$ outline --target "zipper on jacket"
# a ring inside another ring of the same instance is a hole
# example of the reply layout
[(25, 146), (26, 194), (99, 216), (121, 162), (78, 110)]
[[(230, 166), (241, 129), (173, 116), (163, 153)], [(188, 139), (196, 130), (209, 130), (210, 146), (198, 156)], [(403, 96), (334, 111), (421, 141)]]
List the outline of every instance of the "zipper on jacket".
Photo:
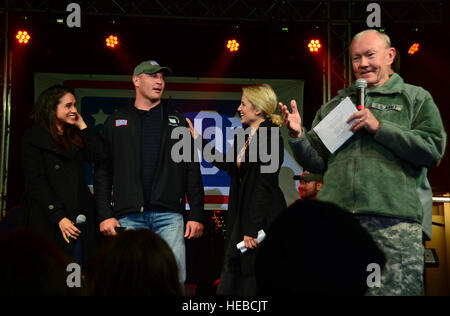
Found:
[(357, 167), (358, 163), (357, 159), (354, 159), (354, 163), (353, 178), (353, 189), (352, 187), (353, 193), (353, 197), (354, 203), (352, 213), (356, 213), (357, 198), (356, 193), (356, 179)]

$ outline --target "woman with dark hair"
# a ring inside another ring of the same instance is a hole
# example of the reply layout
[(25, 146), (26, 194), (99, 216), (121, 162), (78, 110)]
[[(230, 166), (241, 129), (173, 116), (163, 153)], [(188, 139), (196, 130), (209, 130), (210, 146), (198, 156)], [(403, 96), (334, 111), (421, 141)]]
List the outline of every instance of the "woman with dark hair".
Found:
[[(87, 161), (93, 163), (102, 161), (107, 159), (107, 151), (101, 139), (92, 129), (87, 127), (76, 106), (76, 99), (73, 89), (60, 85), (55, 85), (42, 92), (35, 104), (32, 115), (35, 122), (31, 130), (26, 131), (22, 143), (23, 170), (26, 182), (26, 188), (21, 201), (20, 228), (37, 232), (46, 237), (67, 254), (74, 257), (76, 246), (78, 260), (81, 252), (83, 259), (92, 259), (96, 254), (96, 224), (93, 197), (86, 183), (83, 162)], [(77, 228), (75, 224), (80, 214), (85, 216), (85, 223)]]

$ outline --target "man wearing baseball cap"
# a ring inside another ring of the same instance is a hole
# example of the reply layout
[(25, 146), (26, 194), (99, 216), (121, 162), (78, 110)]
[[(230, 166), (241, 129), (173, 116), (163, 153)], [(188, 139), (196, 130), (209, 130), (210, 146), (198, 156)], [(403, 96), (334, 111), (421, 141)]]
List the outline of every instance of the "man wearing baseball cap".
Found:
[[(94, 185), (100, 229), (105, 236), (114, 235), (122, 229), (151, 229), (162, 237), (172, 249), (179, 268), (179, 278), (182, 285), (186, 278), (185, 253), (185, 238), (199, 238), (203, 232), (203, 216), (204, 192), (199, 162), (174, 162), (171, 156), (172, 148), (178, 140), (171, 138), (172, 131), (179, 126), (188, 127), (186, 120), (182, 115), (168, 106), (162, 99), (165, 86), (165, 77), (172, 74), (171, 68), (160, 66), (154, 59), (140, 63), (135, 67), (132, 78), (136, 93), (134, 104), (119, 109), (108, 117), (104, 124), (102, 135), (110, 149), (110, 159), (108, 163), (95, 165)], [(190, 208), (185, 227), (183, 216), (187, 196)]]
[(323, 184), (323, 174), (311, 173), (305, 170), (302, 174), (293, 176), (293, 180), (300, 180), (300, 183), (298, 187), (299, 192), (302, 200), (316, 200), (319, 192)]

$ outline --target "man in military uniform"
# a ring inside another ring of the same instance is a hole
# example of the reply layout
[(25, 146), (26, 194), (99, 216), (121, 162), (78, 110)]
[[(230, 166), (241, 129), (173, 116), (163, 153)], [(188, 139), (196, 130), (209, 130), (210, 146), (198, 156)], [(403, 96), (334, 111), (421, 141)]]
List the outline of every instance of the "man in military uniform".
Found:
[[(439, 111), (430, 94), (422, 88), (404, 83), (403, 79), (397, 74), (391, 72), (391, 66), (396, 54), (388, 36), (375, 30), (367, 30), (355, 35), (351, 45), (352, 64), (355, 77), (365, 79), (368, 85), (365, 107), (352, 115), (347, 120), (354, 135), (334, 153), (330, 153), (313, 130), (307, 132), (301, 125), (301, 119), (294, 100), (291, 101), (292, 113), (281, 103), (280, 110), (292, 138), (290, 143), (297, 161), (305, 168), (313, 172), (324, 172), (324, 185), (318, 196), (319, 200), (332, 202), (353, 213), (368, 231), (387, 258), (386, 269), (382, 272), (380, 286), (371, 288), (367, 295), (423, 295), (423, 282), (424, 252), (422, 241), (422, 232), (423, 208), (417, 192), (423, 169), (435, 166), (445, 153), (446, 135)], [(356, 102), (356, 85), (340, 91), (338, 95), (320, 108), (312, 125), (314, 127), (347, 96)]]

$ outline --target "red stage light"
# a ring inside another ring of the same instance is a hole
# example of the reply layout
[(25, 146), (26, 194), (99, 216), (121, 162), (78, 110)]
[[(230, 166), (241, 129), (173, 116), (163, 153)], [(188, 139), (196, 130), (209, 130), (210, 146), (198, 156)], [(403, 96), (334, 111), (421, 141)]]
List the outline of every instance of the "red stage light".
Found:
[(321, 46), (320, 40), (314, 39), (313, 39), (309, 42), (308, 47), (310, 52), (313, 53), (318, 53), (320, 51), (322, 44)]
[(233, 53), (233, 52), (237, 52), (239, 49), (239, 44), (240, 46), (239, 42), (238, 42), (234, 39), (230, 40), (229, 40), (226, 47), (227, 47), (228, 50)]
[(420, 44), (418, 43), (414, 43), (409, 49), (408, 54), (413, 55), (419, 50), (420, 46)]
[(106, 46), (112, 48), (114, 48), (119, 45), (118, 37), (116, 36), (111, 35), (107, 38), (106, 39)]
[(20, 31), (22, 30), (18, 31), (16, 35), (16, 39), (19, 44), (28, 44), (28, 43), (31, 38), (27, 31)]

